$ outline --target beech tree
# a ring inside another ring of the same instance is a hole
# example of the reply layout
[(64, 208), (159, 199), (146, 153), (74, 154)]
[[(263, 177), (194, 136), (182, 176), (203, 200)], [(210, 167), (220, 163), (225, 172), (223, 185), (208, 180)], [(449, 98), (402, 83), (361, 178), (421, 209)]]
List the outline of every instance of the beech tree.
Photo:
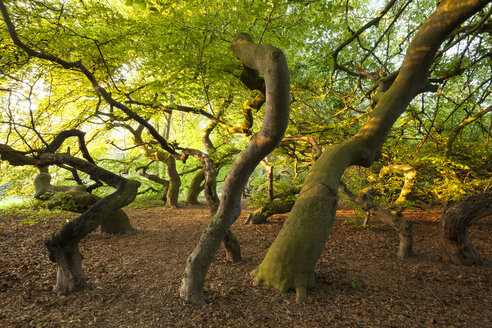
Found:
[(254, 44), (249, 36), (244, 34), (238, 34), (230, 46), (236, 55), (249, 69), (258, 71), (264, 76), (266, 93), (266, 104), (264, 120), (261, 130), (252, 137), (248, 146), (242, 153), (229, 172), (222, 190), (223, 195), (218, 209), (211, 222), (203, 234), (193, 253), (188, 258), (180, 292), (181, 297), (187, 301), (204, 304), (203, 287), (206, 273), (226, 232), (241, 213), (241, 196), (249, 176), (262, 159), (280, 143), (288, 123), (289, 113), (289, 95), (290, 85), (288, 69), (284, 55), (280, 50), (272, 46)]
[[(88, 174), (96, 181), (101, 181), (116, 189), (113, 193), (101, 199), (90, 198), (87, 203), (82, 205), (86, 208), (79, 217), (63, 225), (60, 231), (44, 241), (48, 250), (50, 261), (57, 263), (57, 281), (53, 291), (57, 292), (61, 291), (70, 292), (83, 288), (85, 284), (85, 276), (82, 266), (82, 257), (78, 246), (81, 239), (101, 225), (104, 230), (111, 232), (125, 233), (132, 230), (127, 216), (120, 213), (122, 207), (132, 202), (136, 196), (139, 182), (125, 179), (96, 165), (87, 151), (82, 131), (67, 131), (57, 135), (45, 148), (34, 152), (31, 156), (27, 156), (25, 152), (18, 151), (6, 145), (0, 145), (0, 158), (16, 166), (35, 165), (39, 167), (42, 175), (46, 175), (48, 165), (55, 165), (66, 167), (72, 170), (79, 170)], [(72, 136), (78, 136), (81, 150), (84, 156), (85, 160), (72, 156), (68, 153), (57, 153), (65, 140)], [(54, 188), (46, 184), (45, 176), (41, 176), (41, 182), (38, 176), (38, 193), (44, 193), (49, 190), (56, 191), (74, 192), (72, 199), (78, 200), (82, 192), (84, 198), (88, 198), (84, 189), (71, 187), (65, 188)]]
[[(264, 178), (254, 168), (276, 147), (267, 164), (268, 198), (276, 210), (289, 211), (295, 201), (277, 207), (274, 173), (290, 171), (288, 189), (297, 194), (308, 169), (312, 166), (287, 223), (254, 277), (281, 290), (297, 289), (299, 302), (314, 279), (314, 266), (331, 228), (342, 174), (355, 199), (370, 212), (384, 217), (401, 235), (400, 257), (411, 255), (411, 231), (409, 223), (384, 211), (361, 191), (369, 185), (364, 176), (377, 175), (382, 166), (410, 165), (417, 173), (404, 189), (398, 202), (406, 205), (416, 199), (435, 202), (460, 199), (466, 193), (486, 191), (490, 184), (490, 152), (491, 142), (490, 107), (490, 42), (492, 9), (482, 9), (490, 0), (442, 0), (432, 16), (436, 1), (390, 0), (375, 5), (369, 1), (198, 1), (178, 2), (154, 0), (57, 0), (0, 1), (4, 23), (0, 33), (0, 136), (2, 144), (30, 157), (61, 131), (75, 129), (87, 131), (87, 146), (106, 159), (104, 168), (126, 177), (144, 176), (167, 188), (170, 183), (157, 165), (149, 166), (148, 157), (166, 160), (173, 173), (197, 172), (188, 199), (193, 204), (202, 185), (213, 219), (187, 263), (180, 296), (191, 302), (204, 303), (202, 285), (209, 266), (223, 237), (229, 259), (240, 258), (238, 245), (229, 228), (239, 214), (241, 193), (251, 174)], [(57, 189), (44, 171), (39, 176), (41, 191)], [(39, 169), (21, 170), (11, 171), (31, 181)], [(130, 146), (144, 151), (119, 153), (108, 146), (108, 139), (122, 150)], [(177, 204), (176, 188), (169, 188), (169, 203)], [(400, 187), (381, 180), (379, 187), (399, 191)], [(219, 182), (236, 159), (222, 187)], [(267, 209), (257, 217), (263, 219), (273, 208)], [(0, 184), (7, 183), (9, 178), (2, 174)], [(461, 25), (467, 17), (474, 18)]]
[(405, 58), (391, 86), (381, 95), (369, 119), (355, 135), (345, 142), (329, 147), (311, 168), (293, 208), (281, 231), (269, 250), (265, 258), (254, 274), (256, 280), (283, 291), (295, 289), (297, 294), (297, 301), (302, 302), (306, 296), (306, 290), (315, 284), (314, 268), (330, 232), (337, 207), (338, 187), (342, 175), (346, 168), (352, 165), (369, 166), (380, 156), (382, 146), (393, 124), (406, 108), (414, 97), (425, 90), (429, 69), (440, 46), (446, 39), (460, 24), (483, 8), (490, 1), (446, 0), (440, 3), (434, 12), (421, 27), (408, 47)]

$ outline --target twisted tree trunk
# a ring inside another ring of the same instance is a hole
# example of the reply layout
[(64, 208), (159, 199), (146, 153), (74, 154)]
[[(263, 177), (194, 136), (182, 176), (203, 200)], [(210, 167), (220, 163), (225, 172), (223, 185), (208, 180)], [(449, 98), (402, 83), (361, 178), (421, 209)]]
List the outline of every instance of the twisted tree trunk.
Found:
[(60, 231), (44, 242), (48, 250), (50, 259), (58, 264), (57, 282), (54, 291), (65, 291), (70, 292), (82, 288), (85, 284), (85, 276), (83, 272), (81, 263), (82, 257), (79, 251), (78, 246), (80, 240), (98, 227), (103, 219), (113, 212), (130, 203), (134, 200), (140, 183), (136, 181), (126, 179), (86, 161), (71, 156), (67, 154), (59, 154), (45, 153), (41, 155), (40, 166), (51, 165), (68, 165), (89, 174), (93, 177), (102, 181), (115, 188), (115, 192), (103, 198), (91, 207), (79, 217), (65, 224)]
[(408, 221), (397, 215), (393, 214), (388, 210), (383, 208), (377, 204), (367, 192), (358, 196), (351, 192), (342, 181), (340, 185), (341, 190), (354, 202), (360, 205), (367, 214), (379, 218), (380, 220), (394, 228), (399, 234), (400, 243), (398, 251), (398, 257), (404, 259), (413, 256), (413, 233), (412, 222)]
[(444, 209), (439, 225), (437, 243), (443, 262), (469, 266), (481, 264), (483, 261), (478, 251), (473, 244), (468, 234), (468, 227), (476, 220), (487, 216), (492, 215), (492, 191), (466, 197)]
[[(220, 201), (216, 191), (216, 183), (217, 173), (214, 167), (213, 162), (207, 154), (195, 149), (185, 148), (187, 149), (181, 149), (185, 155), (193, 156), (199, 160), (203, 166), (203, 172), (205, 181), (204, 192), (209, 208), (212, 219), (217, 212), (220, 204)], [(226, 252), (226, 256), (228, 260), (235, 263), (241, 261), (241, 252), (240, 245), (238, 240), (229, 229), (226, 233), (223, 242)]]
[[(79, 213), (83, 213), (96, 203), (101, 200), (101, 198), (88, 192), (84, 186), (55, 186), (50, 184), (51, 177), (46, 168), (44, 172), (40, 172), (34, 179), (35, 191), (35, 198), (47, 200), (47, 207), (50, 209), (61, 206), (65, 210)], [(101, 220), (101, 231), (105, 233), (118, 234), (122, 234), (130, 232), (134, 230), (131, 225), (129, 218), (123, 210), (120, 208), (112, 212)]]
[(264, 75), (266, 87), (266, 106), (263, 125), (260, 131), (251, 138), (249, 145), (234, 164), (226, 178), (222, 191), (222, 198), (218, 209), (211, 222), (203, 234), (197, 246), (187, 260), (185, 272), (180, 291), (181, 297), (187, 301), (195, 303), (204, 304), (203, 287), (205, 276), (219, 246), (230, 227), (241, 213), (241, 196), (245, 185), (249, 177), (259, 162), (277, 146), (282, 138), (288, 123), (289, 103), (289, 75), (286, 61), (282, 52), (278, 49), (268, 45), (255, 45), (247, 34), (238, 34), (232, 42), (232, 50), (236, 55), (246, 66), (259, 71)]
[(284, 292), (294, 288), (297, 293), (297, 301), (302, 302), (306, 296), (306, 289), (314, 285), (315, 280), (314, 268), (331, 230), (337, 206), (339, 184), (343, 173), (350, 165), (370, 166), (380, 155), (382, 146), (394, 123), (416, 95), (424, 89), (431, 64), (441, 44), (451, 32), (463, 22), (487, 4), (490, 0), (443, 0), (419, 30), (410, 44), (397, 77), (387, 91), (383, 93), (374, 109), (370, 118), (354, 136), (345, 142), (329, 147), (315, 163), (306, 178), (299, 196), (296, 201), (291, 213), (258, 269), (254, 273), (257, 282), (263, 281), (267, 285), (278, 289)]

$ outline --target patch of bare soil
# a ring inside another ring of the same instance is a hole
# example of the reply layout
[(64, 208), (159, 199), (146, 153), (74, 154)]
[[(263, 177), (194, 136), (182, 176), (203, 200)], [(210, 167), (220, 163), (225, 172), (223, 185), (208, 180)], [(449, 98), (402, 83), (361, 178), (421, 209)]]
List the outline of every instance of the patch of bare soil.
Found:
[[(407, 211), (404, 216), (414, 222), (416, 257), (402, 261), (396, 257), (398, 237), (392, 229), (373, 220), (369, 231), (343, 222), (354, 213), (339, 210), (333, 229), (317, 267), (318, 280), (316, 289), (310, 291), (304, 304), (296, 305), (294, 293), (283, 294), (263, 286), (253, 286), (249, 273), (259, 264), (281, 227), (286, 215), (278, 216), (259, 226), (243, 225), (244, 214), (233, 227), (233, 231), (240, 240), (244, 261), (237, 264), (227, 263), (223, 249), (219, 251), (210, 269), (205, 285), (208, 307), (184, 304), (178, 295), (186, 258), (193, 249), (209, 220), (207, 206), (201, 205), (170, 209), (159, 207), (144, 209), (126, 208), (136, 232), (128, 235), (91, 234), (81, 242), (81, 251), (85, 258), (83, 264), (88, 283), (85, 290), (66, 295), (51, 294), (55, 281), (57, 268), (48, 259), (43, 242), (46, 234), (57, 230), (70, 215), (55, 214), (32, 226), (18, 224), (24, 216), (0, 214), (0, 327), (305, 327), (492, 327), (491, 267), (458, 267), (440, 263), (434, 240), (440, 211)], [(490, 236), (492, 225), (491, 220), (482, 220), (471, 227), (470, 232), (473, 242), (486, 258), (491, 258)]]

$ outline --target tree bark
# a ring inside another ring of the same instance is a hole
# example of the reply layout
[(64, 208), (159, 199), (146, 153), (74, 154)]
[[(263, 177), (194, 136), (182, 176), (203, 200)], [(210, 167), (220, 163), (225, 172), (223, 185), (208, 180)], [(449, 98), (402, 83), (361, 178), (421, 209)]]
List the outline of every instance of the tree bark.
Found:
[[(207, 154), (195, 149), (185, 148), (187, 149), (181, 149), (185, 155), (193, 156), (199, 160), (203, 166), (203, 172), (205, 181), (204, 192), (209, 208), (212, 219), (217, 212), (220, 204), (220, 201), (216, 191), (216, 183), (217, 173), (214, 167), (213, 162)], [(226, 258), (230, 261), (234, 263), (242, 261), (240, 245), (238, 240), (229, 229), (225, 234), (223, 243), (226, 251)]]
[[(65, 210), (79, 213), (83, 213), (96, 203), (102, 199), (88, 192), (84, 186), (55, 186), (50, 184), (51, 178), (50, 174), (47, 172), (41, 172), (34, 178), (35, 194), (35, 198), (47, 200), (47, 208), (52, 209), (56, 207), (61, 207)], [(105, 233), (118, 234), (122, 234), (130, 232), (134, 230), (131, 225), (129, 218), (123, 210), (119, 208), (101, 220), (101, 231)]]
[(205, 179), (205, 175), (203, 170), (199, 170), (193, 177), (189, 187), (187, 198), (186, 202), (189, 204), (199, 204), (198, 199), (199, 193), (203, 190), (202, 183)]
[(179, 192), (181, 184), (181, 180), (176, 168), (176, 162), (174, 158), (170, 154), (165, 161), (167, 173), (169, 177), (169, 186), (166, 197), (166, 206), (172, 208), (178, 207)]
[(230, 227), (241, 213), (241, 196), (248, 179), (259, 162), (277, 146), (282, 138), (288, 123), (289, 114), (289, 74), (286, 61), (282, 52), (278, 49), (268, 45), (258, 45), (253, 43), (248, 35), (240, 34), (234, 38), (231, 46), (234, 53), (247, 67), (257, 70), (264, 75), (266, 90), (266, 106), (263, 125), (259, 132), (252, 137), (249, 144), (232, 167), (224, 183), (221, 201), (218, 209), (195, 249), (189, 257), (186, 264), (185, 272), (180, 291), (181, 297), (187, 301), (200, 304), (205, 304), (203, 293), (203, 285), (206, 274), (219, 246)]
[(50, 259), (58, 264), (57, 282), (54, 290), (55, 292), (64, 291), (70, 292), (82, 288), (85, 284), (85, 276), (83, 272), (81, 263), (82, 257), (79, 251), (78, 246), (80, 240), (98, 227), (103, 219), (118, 209), (132, 202), (135, 198), (140, 183), (136, 181), (126, 179), (86, 161), (71, 156), (67, 154), (61, 154), (43, 153), (38, 165), (42, 166), (51, 165), (68, 165), (89, 174), (93, 177), (102, 181), (115, 188), (116, 191), (100, 200), (77, 218), (65, 224), (60, 231), (44, 242), (48, 250)]
[(272, 201), (267, 203), (250, 214), (247, 219), (245, 223), (257, 224), (261, 224), (266, 222), (267, 218), (275, 214), (285, 213), (290, 212), (294, 204), (294, 199), (275, 199)]
[(299, 196), (286, 222), (258, 269), (253, 272), (257, 282), (263, 281), (267, 285), (278, 289), (284, 292), (294, 288), (297, 293), (297, 301), (302, 302), (306, 296), (306, 289), (314, 285), (314, 267), (322, 251), (332, 226), (337, 206), (338, 188), (343, 173), (350, 165), (370, 166), (380, 155), (382, 146), (393, 124), (406, 108), (410, 102), (422, 89), (427, 80), (427, 76), (435, 55), (441, 44), (456, 27), (487, 4), (489, 0), (444, 0), (421, 27), (410, 44), (398, 75), (388, 90), (382, 94), (369, 119), (353, 137), (347, 141), (328, 148), (312, 167), (306, 178)]
[(483, 261), (478, 251), (473, 244), (468, 233), (468, 227), (476, 220), (487, 216), (492, 215), (492, 191), (466, 197), (457, 202), (452, 205), (446, 207), (443, 211), (439, 225), (437, 243), (443, 262), (466, 266), (475, 265), (480, 265)]
[(140, 167), (136, 168), (136, 171), (141, 171), (139, 175), (143, 176), (148, 179), (161, 185), (162, 187), (162, 199), (166, 204), (167, 202), (167, 195), (169, 187), (170, 182), (168, 180), (162, 179), (159, 175), (153, 174), (148, 173), (147, 171), (148, 167), (155, 161), (151, 161), (150, 163), (145, 166)]

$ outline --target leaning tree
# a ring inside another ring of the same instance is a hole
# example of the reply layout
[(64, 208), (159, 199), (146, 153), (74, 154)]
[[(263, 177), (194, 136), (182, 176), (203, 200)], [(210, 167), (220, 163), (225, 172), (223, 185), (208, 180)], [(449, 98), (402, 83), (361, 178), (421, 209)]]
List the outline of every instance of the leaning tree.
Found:
[(205, 276), (219, 246), (230, 227), (241, 213), (241, 199), (242, 193), (249, 177), (259, 162), (279, 144), (287, 127), (289, 115), (289, 74), (284, 54), (278, 49), (272, 46), (255, 44), (247, 34), (238, 34), (230, 45), (233, 51), (246, 67), (246, 71), (259, 71), (263, 76), (265, 81), (266, 105), (263, 124), (260, 131), (253, 135), (247, 147), (236, 161), (227, 176), (222, 189), (222, 194), (219, 207), (192, 254), (188, 257), (185, 272), (180, 291), (181, 298), (191, 302), (204, 304), (203, 287)]
[[(338, 189), (342, 175), (349, 166), (356, 165), (368, 167), (380, 156), (382, 147), (394, 123), (416, 96), (423, 92), (436, 89), (428, 81), (429, 70), (441, 45), (460, 24), (475, 14), (491, 0), (445, 0), (440, 3), (432, 14), (421, 26), (409, 45), (400, 69), (382, 79), (376, 102), (369, 118), (356, 134), (347, 141), (328, 147), (312, 167), (292, 210), (280, 233), (270, 248), (264, 260), (253, 274), (258, 282), (263, 281), (269, 286), (285, 291), (292, 289), (297, 290), (297, 301), (301, 302), (306, 296), (306, 289), (314, 285), (314, 268), (330, 232), (337, 207)], [(188, 259), (181, 289), (181, 296), (186, 300), (198, 303), (204, 303), (202, 288), (206, 273), (224, 233), (232, 224), (237, 216), (232, 205), (228, 215), (218, 215), (204, 233), (197, 246)], [(268, 83), (281, 80), (271, 75), (276, 71), (265, 66), (260, 67), (260, 59), (254, 62), (242, 60), (245, 64), (262, 72), (267, 83), (267, 112), (269, 103), (275, 110), (281, 107), (273, 103), (274, 93), (268, 91)], [(269, 133), (266, 128), (277, 131), (281, 123), (268, 120), (267, 114), (261, 133)], [(243, 50), (238, 46), (244, 44), (236, 41), (232, 49)], [(235, 182), (236, 176), (229, 174), (228, 181)], [(262, 52), (256, 49), (255, 54), (258, 58)], [(349, 43), (359, 36), (355, 34)], [(238, 184), (242, 191), (244, 184)], [(223, 202), (222, 205), (235, 204)], [(226, 191), (229, 186), (226, 181)], [(241, 53), (237, 56), (242, 59)], [(234, 167), (231, 173), (235, 173)]]
[(456, 28), (490, 2), (489, 0), (449, 0), (442, 1), (428, 19), (422, 25), (407, 49), (405, 57), (396, 77), (392, 81), (388, 89), (382, 93), (369, 119), (353, 137), (343, 143), (330, 146), (317, 161), (307, 176), (300, 194), (290, 214), (278, 236), (270, 248), (265, 258), (254, 273), (256, 281), (263, 281), (268, 285), (283, 291), (295, 289), (297, 293), (297, 301), (301, 302), (306, 296), (306, 289), (314, 285), (314, 268), (331, 230), (337, 206), (338, 188), (343, 173), (349, 166), (356, 165), (368, 167), (380, 156), (382, 147), (395, 121), (404, 111), (415, 96), (426, 90), (429, 69), (441, 45)]

